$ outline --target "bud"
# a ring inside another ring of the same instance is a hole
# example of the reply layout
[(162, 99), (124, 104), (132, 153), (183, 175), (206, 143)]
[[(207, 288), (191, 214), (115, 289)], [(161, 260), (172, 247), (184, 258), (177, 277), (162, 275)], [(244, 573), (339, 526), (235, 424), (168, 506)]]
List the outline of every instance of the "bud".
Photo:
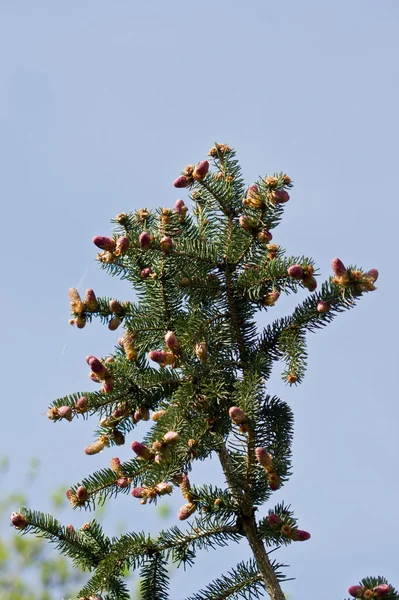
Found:
[(58, 409), (55, 407), (51, 408), (50, 408), (46, 416), (47, 416), (49, 420), (55, 421), (59, 420), (59, 418)]
[(178, 433), (179, 432), (172, 431), (168, 431), (168, 432), (164, 434), (163, 439), (166, 444), (174, 446), (179, 441), (180, 437)]
[(162, 237), (159, 243), (162, 250), (166, 252), (170, 250), (171, 249), (173, 244), (172, 240), (169, 236), (166, 236)]
[(195, 167), (192, 175), (194, 179), (198, 180), (202, 180), (205, 177), (209, 170), (209, 162), (206, 160), (199, 162)]
[(247, 420), (247, 416), (241, 408), (237, 407), (231, 407), (229, 410), (229, 416), (232, 421), (237, 425), (241, 425), (243, 423)]
[(116, 247), (116, 243), (114, 239), (104, 236), (95, 236), (93, 239), (93, 243), (99, 248), (103, 250), (112, 252), (115, 248)]
[(174, 187), (179, 188), (185, 188), (191, 185), (192, 181), (191, 177), (190, 177), (183, 175), (179, 177), (173, 182)]
[(167, 411), (165, 410), (158, 410), (160, 411), (153, 412), (151, 419), (156, 422), (160, 419), (165, 415), (166, 415)]
[(110, 331), (114, 331), (118, 328), (122, 321), (120, 317), (115, 316), (109, 321), (108, 326), (108, 327)]
[(262, 467), (271, 467), (273, 463), (273, 458), (271, 454), (267, 452), (265, 448), (259, 447), (255, 449), (255, 454), (258, 461)]
[(145, 267), (140, 271), (140, 275), (143, 279), (147, 279), (153, 272), (153, 270), (149, 267)]
[(335, 257), (332, 261), (332, 268), (335, 276), (340, 277), (346, 275), (347, 271), (344, 265), (340, 259)]
[(216, 157), (220, 154), (226, 154), (230, 152), (232, 150), (225, 144), (216, 144), (216, 146), (213, 146), (210, 150), (208, 154), (211, 156)]
[(295, 373), (289, 373), (287, 377), (287, 381), (289, 384), (293, 384), (297, 382), (297, 377)]
[(70, 534), (71, 534), (75, 533), (75, 529), (73, 525), (72, 524), (68, 524), (66, 527), (66, 531)]
[(136, 453), (139, 458), (142, 458), (146, 460), (150, 460), (153, 459), (153, 454), (149, 448), (137, 441), (132, 441), (131, 446), (132, 450)]
[(68, 293), (70, 300), (70, 304), (71, 312), (77, 315), (83, 314), (85, 310), (85, 307), (82, 301), (78, 292), (75, 288), (70, 288), (68, 292)]
[(91, 527), (90, 523), (84, 523), (81, 528), (81, 531), (89, 531)]
[(178, 519), (181, 520), (185, 520), (191, 516), (196, 510), (196, 506), (194, 503), (190, 502), (181, 507), (179, 510), (178, 515)]
[(78, 399), (75, 404), (75, 411), (80, 413), (84, 413), (87, 412), (88, 408), (88, 401), (86, 397), (85, 396), (78, 398)]
[(139, 238), (139, 242), (140, 246), (142, 249), (146, 249), (150, 246), (151, 242), (151, 237), (149, 233), (144, 231), (140, 234)]
[(129, 483), (129, 482), (128, 478), (124, 477), (117, 479), (116, 483), (119, 488), (124, 488), (128, 487)]
[(282, 522), (280, 517), (277, 515), (273, 513), (270, 513), (267, 518), (269, 523), (271, 527), (278, 527), (280, 526)]
[(287, 524), (283, 524), (280, 530), (280, 531), (283, 536), (290, 536), (291, 532), (291, 527)]
[(88, 491), (84, 486), (79, 486), (76, 491), (75, 493), (77, 498), (81, 504), (84, 504), (87, 500), (89, 496)]
[(270, 260), (274, 259), (277, 255), (277, 253), (279, 249), (279, 245), (275, 244), (268, 244), (267, 247), (268, 252), (267, 257)]
[(287, 271), (288, 275), (293, 278), (298, 280), (302, 279), (304, 274), (302, 266), (298, 264), (289, 267)]
[(122, 225), (125, 225), (128, 221), (128, 215), (125, 213), (120, 213), (115, 217), (115, 221)]
[(286, 203), (290, 198), (289, 194), (284, 190), (273, 190), (270, 194), (269, 199), (270, 197), (270, 201), (274, 204), (277, 204)]
[(126, 236), (122, 236), (117, 239), (116, 244), (116, 248), (115, 255), (119, 256), (119, 255), (124, 253), (128, 250), (130, 246), (130, 242), (128, 238)]
[(122, 305), (121, 305), (119, 301), (112, 299), (114, 300), (110, 300), (109, 305), (109, 307), (112, 313), (117, 314), (122, 314), (124, 313), (124, 309)]
[(65, 419), (69, 421), (73, 420), (72, 419), (72, 408), (68, 406), (62, 406), (57, 408), (58, 414), (60, 419)]
[(142, 498), (146, 497), (146, 488), (144, 487), (135, 487), (131, 492), (132, 496), (136, 498)]
[(268, 476), (268, 481), (270, 489), (271, 489), (274, 491), (276, 491), (280, 486), (280, 480), (279, 476), (275, 473), (269, 473)]
[(283, 183), (286, 185), (290, 185), (291, 183), (291, 178), (286, 174), (284, 174), (283, 177)]
[(276, 186), (278, 182), (277, 178), (273, 176), (268, 176), (265, 180), (266, 185), (271, 188)]
[(317, 282), (314, 276), (307, 276), (303, 278), (302, 282), (304, 286), (305, 287), (311, 292), (315, 291), (315, 290), (317, 287)]
[(370, 599), (374, 598), (374, 592), (372, 590), (368, 589), (366, 589), (363, 593), (363, 599), (366, 600), (372, 600)]
[(179, 352), (181, 347), (179, 342), (174, 332), (172, 331), (168, 331), (165, 336), (165, 343), (168, 348), (176, 353), (178, 353)]
[(267, 294), (263, 297), (263, 305), (268, 306), (274, 306), (280, 295), (280, 294), (281, 293), (276, 290), (272, 290)]
[(373, 588), (374, 593), (377, 598), (381, 598), (386, 596), (387, 595), (388, 595), (391, 590), (392, 589), (390, 585), (386, 584), (380, 584)]
[(11, 522), (14, 527), (21, 530), (25, 528), (28, 524), (24, 516), (20, 513), (16, 512), (12, 512), (11, 517)]
[(84, 451), (86, 455), (94, 455), (99, 453), (103, 450), (105, 446), (105, 442), (104, 440), (100, 438), (92, 444), (86, 447)]
[(125, 441), (125, 437), (123, 433), (119, 430), (118, 429), (114, 429), (112, 433), (112, 438), (116, 446), (124, 445)]
[(195, 348), (195, 352), (197, 357), (201, 362), (205, 362), (206, 361), (208, 356), (208, 352), (207, 343), (204, 341), (197, 344), (196, 344)]
[(272, 235), (268, 230), (264, 229), (257, 234), (257, 238), (259, 242), (263, 244), (267, 244), (271, 241), (273, 236)]
[(172, 485), (169, 484), (165, 482), (160, 482), (154, 488), (157, 494), (160, 496), (168, 494), (171, 494), (173, 490)]

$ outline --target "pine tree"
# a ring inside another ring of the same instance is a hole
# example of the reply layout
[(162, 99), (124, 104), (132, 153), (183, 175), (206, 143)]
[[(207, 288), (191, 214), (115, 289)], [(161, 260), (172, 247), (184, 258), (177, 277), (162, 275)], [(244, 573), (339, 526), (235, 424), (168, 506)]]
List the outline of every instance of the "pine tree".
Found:
[[(94, 519), (79, 530), (64, 526), (52, 516), (24, 508), (12, 515), (12, 524), (23, 532), (32, 532), (55, 543), (59, 551), (73, 559), (75, 566), (92, 574), (77, 597), (81, 599), (126, 599), (130, 597), (123, 575), (131, 569), (140, 572), (142, 600), (165, 600), (169, 598), (168, 563), (192, 565), (198, 550), (247, 540), (254, 556), (250, 561), (242, 562), (192, 596), (190, 600), (263, 597), (265, 590), (272, 600), (283, 600), (284, 567), (270, 555), (279, 546), (308, 540), (311, 534), (300, 528), (290, 506), (281, 503), (271, 508), (272, 493), (283, 486), (291, 474), (292, 410), (286, 402), (268, 393), (267, 384), (275, 361), (284, 363), (283, 380), (290, 386), (302, 383), (307, 363), (306, 334), (328, 325), (339, 312), (352, 308), (364, 293), (374, 290), (379, 271), (346, 266), (337, 258), (332, 261), (333, 275), (318, 288), (313, 259), (303, 256), (287, 257), (282, 247), (271, 242), (273, 229), (280, 223), (292, 183), (284, 172), (262, 178), (246, 188), (234, 150), (223, 144), (214, 144), (209, 153), (213, 171), (207, 160), (188, 166), (174, 182), (176, 188), (188, 188), (193, 205), (192, 214), (180, 198), (172, 208), (150, 211), (145, 208), (116, 217), (113, 237), (96, 236), (93, 242), (101, 250), (97, 259), (104, 270), (129, 281), (137, 294), (137, 303), (97, 297), (90, 289), (82, 300), (76, 288), (69, 291), (73, 325), (82, 328), (97, 317), (112, 330), (124, 330), (117, 347), (108, 358), (87, 357), (91, 379), (102, 387), (99, 391), (78, 393), (55, 400), (47, 413), (51, 421), (97, 417), (96, 440), (84, 450), (88, 456), (122, 444), (129, 435), (134, 458), (122, 464), (118, 458), (66, 491), (72, 507), (88, 510), (120, 494), (130, 493), (142, 505), (174, 492), (182, 495), (182, 505), (177, 516), (180, 521), (192, 519), (187, 529), (174, 526), (153, 537), (143, 532), (130, 532), (110, 539)], [(273, 321), (260, 332), (256, 320), (257, 311), (272, 311), (281, 294), (295, 292), (303, 287), (311, 293), (289, 316)], [(218, 456), (225, 476), (219, 487), (193, 484), (191, 473), (193, 462), (207, 459), (212, 454)], [(352, 597), (399, 599), (399, 593), (382, 577), (366, 579), (347, 590)], [(138, 421), (151, 419), (153, 423), (143, 440), (135, 440), (133, 431)], [(258, 519), (256, 510), (267, 502), (268, 516)]]

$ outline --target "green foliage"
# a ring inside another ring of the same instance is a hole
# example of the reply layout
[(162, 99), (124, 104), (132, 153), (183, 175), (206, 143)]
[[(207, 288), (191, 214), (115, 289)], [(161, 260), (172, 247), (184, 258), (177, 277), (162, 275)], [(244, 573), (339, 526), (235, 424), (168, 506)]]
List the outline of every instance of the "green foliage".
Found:
[[(173, 526), (155, 536), (127, 531), (114, 538), (107, 537), (96, 520), (77, 532), (64, 527), (56, 518), (23, 508), (23, 530), (47, 538), (80, 569), (90, 571), (90, 578), (77, 595), (84, 599), (103, 593), (103, 599), (130, 598), (125, 579), (128, 571), (140, 571), (142, 600), (167, 600), (171, 565), (192, 566), (199, 550), (207, 550), (247, 539), (255, 559), (238, 565), (227, 576), (223, 575), (190, 599), (259, 598), (266, 591), (273, 600), (283, 600), (281, 567), (269, 554), (281, 545), (308, 539), (309, 534), (298, 528), (292, 509), (279, 503), (264, 519), (256, 512), (290, 476), (293, 414), (286, 402), (265, 392), (274, 361), (283, 362), (283, 380), (290, 385), (301, 383), (307, 366), (306, 334), (327, 325), (340, 312), (354, 306), (355, 300), (374, 288), (376, 274), (333, 265), (334, 275), (317, 290), (316, 271), (312, 259), (301, 256), (286, 257), (282, 247), (270, 243), (271, 233), (281, 220), (292, 182), (283, 172), (257, 180), (256, 185), (246, 189), (234, 150), (218, 143), (212, 148), (213, 170), (206, 174), (206, 163), (186, 168), (184, 175), (193, 203), (192, 215), (180, 200), (173, 209), (141, 210), (116, 217), (114, 238), (97, 240), (100, 266), (110, 274), (130, 281), (137, 300), (125, 302), (104, 297), (82, 301), (76, 290), (70, 291), (72, 318), (80, 328), (97, 317), (112, 330), (122, 325), (125, 336), (107, 359), (88, 358), (93, 380), (104, 386), (100, 391), (74, 394), (54, 400), (47, 416), (56, 422), (67, 416), (99, 419), (93, 446), (86, 450), (87, 455), (122, 443), (133, 433), (139, 420), (147, 419), (153, 410), (153, 423), (141, 440), (133, 440), (137, 457), (118, 465), (114, 461), (70, 488), (68, 493), (73, 507), (90, 510), (121, 493), (133, 493), (133, 502), (157, 502), (173, 491), (182, 494), (181, 521), (196, 513), (187, 529)], [(260, 329), (255, 318), (259, 311), (271, 311), (280, 294), (296, 293), (301, 288), (312, 292), (291, 314)], [(188, 477), (197, 462), (213, 455), (219, 458), (226, 483), (221, 487), (191, 484)], [(81, 410), (77, 400), (85, 395), (88, 409)]]

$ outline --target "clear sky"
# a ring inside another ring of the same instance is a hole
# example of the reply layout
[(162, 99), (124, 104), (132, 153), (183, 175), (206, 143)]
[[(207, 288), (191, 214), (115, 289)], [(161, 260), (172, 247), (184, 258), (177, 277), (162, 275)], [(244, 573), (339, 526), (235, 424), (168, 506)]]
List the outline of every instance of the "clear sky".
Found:
[[(48, 492), (61, 483), (72, 484), (94, 469), (108, 465), (112, 450), (92, 458), (83, 455), (83, 447), (92, 440), (93, 423), (51, 424), (44, 415), (51, 400), (71, 392), (92, 389), (84, 359), (87, 354), (103, 356), (112, 350), (118, 336), (97, 323), (81, 331), (69, 327), (68, 287), (75, 286), (124, 299), (132, 297), (128, 285), (108, 278), (96, 265), (92, 235), (110, 233), (109, 219), (118, 213), (146, 206), (172, 206), (178, 195), (171, 183), (185, 165), (202, 159), (215, 140), (237, 148), (248, 185), (260, 175), (285, 170), (296, 182), (283, 223), (273, 238), (293, 255), (312, 255), (324, 279), (331, 273), (330, 260), (337, 255), (346, 263), (380, 270), (379, 290), (362, 298), (357, 308), (338, 317), (330, 327), (309, 338), (309, 371), (301, 387), (288, 389), (280, 381), (278, 364), (269, 390), (287, 400), (295, 411), (294, 476), (276, 497), (292, 504), (301, 527), (313, 533), (310, 541), (278, 552), (278, 558), (291, 565), (286, 574), (297, 579), (285, 586), (293, 600), (344, 598), (348, 586), (366, 575), (384, 574), (399, 588), (397, 541), (399, 535), (398, 430), (397, 282), (398, 260), (393, 246), (397, 237), (398, 39), (399, 6), (396, 0), (276, 1), (161, 2), (107, 1), (16, 1), (0, 3), (0, 189), (3, 247), (1, 310), (2, 417), (0, 421), (0, 453), (11, 458), (11, 469), (1, 493), (21, 486), (30, 455), (42, 460), (42, 474), (31, 497), (32, 508), (46, 509)], [(245, 545), (202, 555), (195, 568), (181, 578), (174, 577), (172, 599), (184, 598), (248, 554)], [(150, 509), (127, 497), (110, 504), (111, 515), (122, 516), (130, 529), (152, 527)], [(281, 300), (274, 315), (288, 314), (302, 294)], [(80, 526), (89, 516), (71, 511), (70, 521)], [(123, 461), (132, 455), (128, 444), (117, 452)], [(209, 477), (204, 468), (192, 477), (197, 482)], [(109, 534), (116, 532), (112, 517), (107, 524)], [(216, 461), (212, 461), (211, 476), (217, 478)], [(170, 502), (178, 508), (180, 497)]]

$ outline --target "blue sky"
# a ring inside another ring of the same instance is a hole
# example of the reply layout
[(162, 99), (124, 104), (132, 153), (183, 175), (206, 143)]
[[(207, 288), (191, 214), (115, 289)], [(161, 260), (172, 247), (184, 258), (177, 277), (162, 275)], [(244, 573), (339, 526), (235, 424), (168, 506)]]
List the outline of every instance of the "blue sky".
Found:
[[(109, 220), (118, 213), (145, 206), (172, 206), (178, 195), (171, 183), (185, 165), (202, 159), (215, 140), (236, 147), (248, 185), (261, 174), (284, 170), (296, 183), (282, 224), (273, 237), (293, 255), (312, 255), (324, 279), (331, 273), (330, 260), (338, 255), (345, 263), (380, 269), (378, 291), (363, 298), (356, 309), (340, 316), (330, 327), (309, 338), (309, 371), (302, 386), (289, 390), (280, 382), (278, 365), (269, 389), (289, 402), (295, 412), (294, 477), (276, 497), (291, 503), (302, 527), (313, 533), (311, 541), (282, 550), (278, 557), (291, 565), (288, 574), (297, 579), (285, 587), (295, 600), (321, 595), (327, 600), (344, 597), (347, 587), (368, 574), (384, 574), (398, 587), (397, 551), (399, 482), (396, 475), (399, 463), (396, 336), (397, 260), (394, 249), (398, 219), (396, 174), (398, 159), (397, 1), (358, 0), (323, 3), (314, 1), (190, 2), (151, 3), (94, 1), (61, 3), (16, 1), (0, 3), (0, 191), (5, 260), (2, 269), (2, 418), (0, 422), (0, 454), (8, 454), (12, 463), (3, 491), (24, 486), (23, 475), (30, 456), (41, 458), (43, 470), (30, 499), (34, 508), (46, 508), (48, 492), (61, 483), (70, 484), (95, 469), (108, 464), (112, 451), (90, 458), (82, 450), (92, 438), (90, 423), (52, 424), (44, 416), (51, 399), (88, 388), (86, 354), (107, 355), (119, 336), (96, 323), (81, 331), (70, 328), (67, 291), (70, 286), (93, 287), (97, 294), (131, 298), (127, 283), (109, 279), (96, 265), (92, 236), (111, 232)], [(193, 571), (175, 579), (172, 598), (184, 598), (248, 554), (245, 545), (201, 557)], [(113, 514), (121, 515), (130, 529), (153, 526), (151, 510), (126, 497), (110, 505), (109, 534), (115, 532)], [(300, 295), (281, 300), (274, 315), (289, 314)], [(193, 480), (219, 477), (215, 460), (210, 473), (201, 468)], [(78, 526), (88, 517), (75, 512), (68, 518)], [(122, 460), (131, 456), (128, 443), (118, 452)]]

